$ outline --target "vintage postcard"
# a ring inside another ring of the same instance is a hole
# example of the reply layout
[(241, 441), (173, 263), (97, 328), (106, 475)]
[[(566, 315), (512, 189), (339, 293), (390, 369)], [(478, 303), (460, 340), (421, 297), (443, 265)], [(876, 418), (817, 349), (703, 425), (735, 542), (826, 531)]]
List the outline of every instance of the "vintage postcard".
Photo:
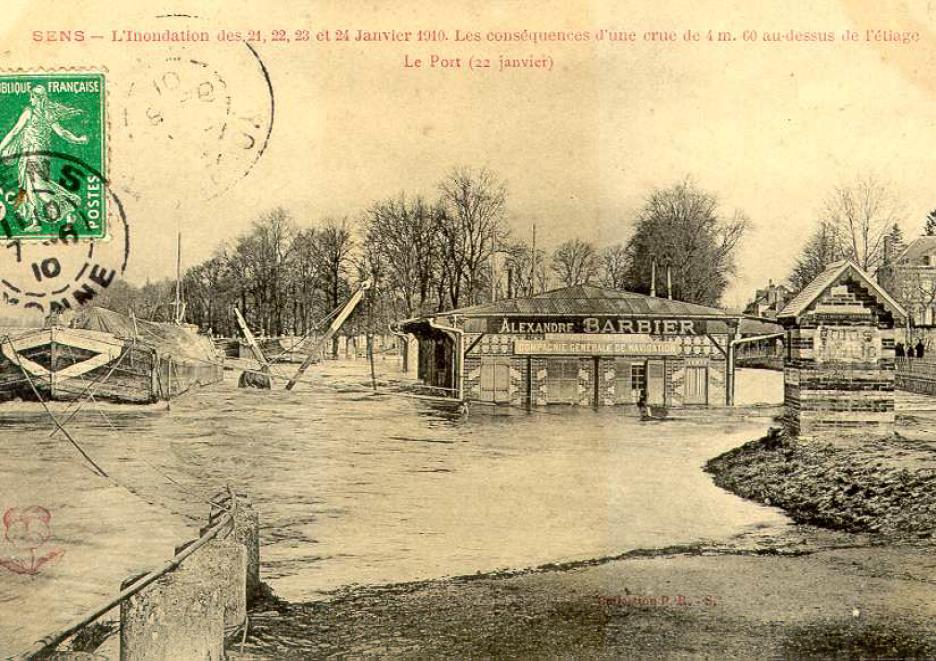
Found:
[(29, 659), (936, 659), (936, 161), (936, 11), (932, 3), (592, 0), (441, 1), (7, 0), (0, 16), (0, 658)]

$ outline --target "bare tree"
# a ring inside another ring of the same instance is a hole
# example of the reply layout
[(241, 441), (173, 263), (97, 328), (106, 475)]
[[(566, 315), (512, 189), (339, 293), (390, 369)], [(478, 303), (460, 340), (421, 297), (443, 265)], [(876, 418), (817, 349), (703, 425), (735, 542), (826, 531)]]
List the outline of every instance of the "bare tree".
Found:
[(225, 290), (224, 282), (226, 257), (222, 249), (209, 259), (188, 269), (183, 278), (183, 288), (185, 293), (186, 313), (187, 320), (205, 329), (220, 331), (224, 324)]
[(269, 333), (279, 335), (284, 332), (283, 316), (284, 310), (285, 286), (288, 276), (289, 261), (292, 249), (295, 227), (288, 213), (283, 208), (277, 208), (265, 214), (255, 223), (253, 232), (257, 278), (255, 286), (262, 302), (260, 312)]
[(600, 254), (601, 266), (601, 282), (604, 286), (615, 289), (625, 289), (626, 283), (628, 265), (628, 260), (627, 251), (624, 245), (620, 244), (615, 244), (604, 249)]
[(468, 168), (456, 168), (450, 172), (440, 185), (440, 204), (443, 212), (439, 217), (439, 227), (445, 265), (448, 294), (451, 306), (456, 308), (460, 305), (464, 294), (471, 303), (480, 301), (484, 293), (483, 280), (495, 242), (500, 243), (504, 237), (502, 223), (506, 200), (506, 188), (497, 176), (485, 167), (476, 171)]
[(564, 287), (596, 281), (600, 270), (600, 259), (597, 251), (591, 243), (576, 238), (560, 245), (554, 250), (550, 262), (550, 268)]
[(844, 253), (835, 230), (828, 221), (821, 221), (810, 237), (797, 259), (788, 280), (791, 287), (794, 291), (800, 291), (816, 278), (826, 267), (830, 263), (843, 259)]
[(909, 312), (915, 325), (930, 325), (936, 323), (936, 283), (936, 279), (930, 274), (919, 269), (914, 269), (906, 273), (901, 284), (901, 291), (898, 292), (900, 301)]
[[(346, 219), (339, 220), (331, 219), (326, 219), (322, 228), (317, 231), (315, 237), (315, 255), (322, 267), (321, 274), (321, 285), (328, 298), (330, 305), (334, 308), (338, 307), (343, 293), (342, 288), (345, 283), (347, 271), (351, 264), (352, 251), (354, 244), (351, 232)], [(337, 335), (333, 338), (332, 349), (333, 356), (337, 356), (338, 350), (338, 339)]]
[(532, 246), (521, 240), (508, 240), (503, 250), (505, 254), (505, 268), (507, 275), (507, 283), (505, 295), (509, 297), (529, 296), (538, 291), (547, 289), (546, 252), (540, 249), (536, 249), (535, 260)]
[(872, 176), (857, 178), (853, 183), (836, 187), (826, 200), (822, 213), (822, 221), (827, 222), (834, 232), (844, 258), (851, 260), (864, 270), (873, 272), (881, 265), (885, 237), (900, 220), (902, 215), (901, 206), (896, 196), (890, 188)]
[(293, 331), (303, 335), (308, 334), (315, 324), (313, 316), (317, 310), (323, 312), (329, 307), (320, 294), (319, 284), (323, 279), (325, 265), (319, 261), (318, 240), (315, 228), (307, 227), (298, 231), (293, 239), (292, 253), (293, 257), (289, 283), (293, 322)]
[(346, 219), (338, 220), (329, 218), (324, 221), (323, 226), (315, 233), (315, 255), (322, 267), (321, 278), (321, 285), (328, 297), (329, 303), (336, 308), (341, 300), (341, 289), (343, 280), (350, 265), (350, 261), (353, 245), (353, 239)]
[(440, 255), (442, 244), (439, 235), (440, 209), (430, 206), (420, 195), (408, 200), (402, 192), (398, 197), (375, 203), (366, 212), (364, 222), (365, 244), (370, 271), (383, 274), (382, 283), (386, 288), (385, 293), (399, 298), (404, 316), (411, 317), (418, 311), (424, 311), (429, 302), (436, 273), (442, 265)]

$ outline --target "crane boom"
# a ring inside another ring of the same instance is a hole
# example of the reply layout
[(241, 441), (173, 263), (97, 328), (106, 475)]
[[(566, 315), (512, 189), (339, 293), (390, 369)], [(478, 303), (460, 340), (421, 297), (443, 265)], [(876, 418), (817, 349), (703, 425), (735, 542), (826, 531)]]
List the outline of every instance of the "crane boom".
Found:
[(333, 320), (324, 334), (316, 344), (293, 376), (286, 385), (286, 390), (291, 390), (322, 349), (333, 337), (363, 298), (365, 291), (371, 287), (371, 281), (366, 279), (351, 297), (339, 313)]
[(255, 339), (238, 308), (234, 308), (237, 321), (246, 340), (252, 352), (260, 365), (269, 367), (269, 363)]

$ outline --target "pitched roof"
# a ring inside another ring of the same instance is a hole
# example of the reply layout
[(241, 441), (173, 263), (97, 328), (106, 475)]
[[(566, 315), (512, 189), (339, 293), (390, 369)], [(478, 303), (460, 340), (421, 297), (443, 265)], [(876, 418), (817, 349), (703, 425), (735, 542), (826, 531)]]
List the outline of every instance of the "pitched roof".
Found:
[(466, 317), (511, 314), (542, 315), (578, 315), (582, 314), (605, 315), (624, 315), (735, 318), (739, 315), (729, 314), (720, 309), (679, 301), (649, 296), (638, 293), (583, 284), (546, 291), (530, 297), (518, 297), (462, 308), (441, 313), (443, 315), (457, 315)]
[(919, 263), (925, 256), (936, 254), (936, 236), (922, 236), (910, 242), (895, 260), (898, 263)]
[(889, 295), (879, 284), (874, 281), (854, 263), (847, 260), (832, 263), (787, 304), (778, 315), (778, 319), (783, 318), (794, 318), (799, 316), (830, 287), (838, 282), (847, 274), (854, 275), (870, 293), (896, 317), (905, 318), (906, 313), (902, 306)]

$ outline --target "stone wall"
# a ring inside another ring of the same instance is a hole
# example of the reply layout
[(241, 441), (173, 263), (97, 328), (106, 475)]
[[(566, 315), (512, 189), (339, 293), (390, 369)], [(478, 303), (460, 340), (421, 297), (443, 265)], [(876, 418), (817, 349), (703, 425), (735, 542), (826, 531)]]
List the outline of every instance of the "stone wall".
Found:
[(533, 405), (539, 406), (543, 406), (547, 404), (547, 396), (548, 392), (547, 379), (547, 358), (538, 357), (531, 358), (532, 392)]
[[(120, 659), (127, 660), (202, 658), (207, 659), (224, 659), (225, 642), (246, 626), (247, 605), (259, 594), (259, 527), (257, 514), (246, 497), (237, 494), (232, 500), (226, 492), (214, 499), (208, 522), (201, 532), (203, 537), (220, 525), (221, 531), (186, 558), (177, 566), (120, 604)], [(200, 540), (194, 540), (176, 548), (176, 558)], [(137, 577), (126, 580), (122, 588), (135, 584)], [(230, 524), (222, 524), (228, 511), (232, 512)]]
[(614, 358), (606, 356), (599, 358), (598, 377), (598, 389), (599, 404), (607, 406), (614, 405), (619, 401), (618, 397), (616, 380), (618, 376), (617, 371), (617, 366)]

